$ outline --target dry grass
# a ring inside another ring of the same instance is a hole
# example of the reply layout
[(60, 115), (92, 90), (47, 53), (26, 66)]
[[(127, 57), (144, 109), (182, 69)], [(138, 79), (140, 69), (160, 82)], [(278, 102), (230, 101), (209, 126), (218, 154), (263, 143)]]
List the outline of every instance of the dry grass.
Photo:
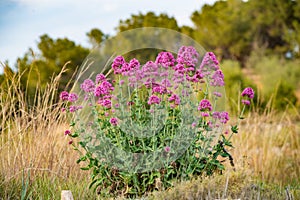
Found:
[[(71, 189), (76, 199), (91, 199), (96, 198), (92, 192), (86, 189), (89, 180), (87, 172), (81, 171), (76, 163), (78, 155), (68, 144), (68, 139), (63, 135), (63, 131), (67, 128), (66, 117), (60, 113), (61, 103), (56, 103), (58, 97), (57, 90), (61, 73), (46, 87), (44, 93), (37, 87), (35, 98), (35, 107), (28, 106), (26, 92), (21, 91), (20, 76), (11, 77), (6, 87), (0, 88), (0, 106), (1, 110), (0, 119), (1, 132), (0, 137), (0, 195), (0, 199), (20, 194), (20, 187), (14, 195), (9, 185), (19, 185), (24, 173), (30, 172), (29, 183), (33, 195), (42, 199), (58, 199), (61, 189)], [(153, 199), (206, 199), (210, 197), (219, 198), (231, 198), (250, 197), (247, 199), (257, 198), (258, 192), (263, 192), (261, 184), (266, 183), (270, 185), (276, 184), (276, 188), (282, 189), (286, 186), (297, 188), (299, 194), (300, 160), (300, 140), (299, 115), (293, 118), (286, 114), (267, 111), (261, 115), (254, 112), (248, 115), (241, 125), (239, 134), (233, 137), (235, 148), (230, 150), (235, 160), (236, 171), (229, 170), (225, 175), (203, 180), (195, 180), (178, 184), (171, 190), (153, 194)], [(285, 197), (285, 193), (279, 192), (280, 197)], [(6, 194), (1, 194), (1, 188), (4, 188)]]
[(270, 112), (263, 115), (259, 115), (255, 113), (249, 115), (240, 128), (242, 130), (241, 133), (235, 136), (233, 141), (235, 148), (232, 152), (233, 156), (236, 160), (238, 167), (245, 167), (249, 169), (262, 180), (268, 182), (278, 184), (282, 186), (300, 182), (300, 158), (299, 154), (300, 150), (300, 126), (299, 116), (293, 119), (284, 113), (280, 113)]
[(46, 177), (53, 181), (57, 179), (64, 181), (87, 178), (87, 173), (80, 171), (80, 167), (75, 162), (78, 156), (76, 152), (68, 145), (68, 140), (63, 133), (68, 126), (66, 123), (66, 117), (61, 112), (62, 103), (57, 103), (58, 96), (57, 89), (61, 76), (65, 71), (64, 67), (60, 74), (52, 79), (51, 83), (47, 85), (43, 92), (38, 84), (34, 100), (35, 104), (30, 106), (28, 102), (28, 98), (20, 83), (21, 75), (16, 75), (8, 78), (6, 83), (0, 89), (0, 107), (1, 111), (0, 116), (1, 123), (0, 142), (0, 181), (0, 189), (12, 181), (20, 181), (23, 175), (30, 171), (30, 183), (41, 177)]

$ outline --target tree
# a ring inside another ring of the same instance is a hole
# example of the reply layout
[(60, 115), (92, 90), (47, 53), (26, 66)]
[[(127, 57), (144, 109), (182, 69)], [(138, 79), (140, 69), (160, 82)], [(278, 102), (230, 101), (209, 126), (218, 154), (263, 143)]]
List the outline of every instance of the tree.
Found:
[(243, 13), (241, 9), (244, 3), (240, 0), (229, 0), (227, 1), (218, 1), (213, 5), (204, 5), (200, 11), (197, 11), (192, 14), (191, 18), (194, 23), (196, 28), (194, 34), (195, 39), (199, 41), (207, 50), (211, 51), (215, 51), (221, 58), (232, 59), (243, 61), (245, 55), (249, 54), (249, 48), (250, 44), (248, 31), (249, 31), (251, 25), (248, 18), (242, 17)]
[[(228, 0), (226, 1), (218, 1), (213, 5), (204, 5), (200, 11), (194, 12), (191, 18), (195, 25), (194, 37), (206, 48), (217, 52), (222, 58), (233, 59), (243, 62), (246, 60), (255, 46), (263, 46), (270, 52), (284, 56), (288, 51), (292, 51), (294, 45), (292, 43), (297, 39), (291, 39), (291, 35), (298, 32), (296, 31), (298, 26), (293, 15), (294, 6), (296, 2), (291, 0), (267, 0), (263, 1), (259, 0), (250, 0), (246, 2), (239, 0)], [(294, 27), (293, 24), (293, 20), (294, 18)]]
[(59, 90), (65, 89), (66, 85), (70, 80), (76, 70), (82, 63), (89, 52), (89, 50), (79, 45), (77, 45), (72, 41), (71, 41), (66, 38), (59, 38), (55, 40), (51, 38), (47, 35), (42, 35), (38, 44), (39, 51), (37, 55), (30, 49), (23, 57), (18, 59), (18, 73), (22, 74), (22, 78), (21, 80), (23, 87), (27, 86), (27, 91), (32, 100), (35, 93), (35, 88), (37, 84), (44, 88), (51, 78), (59, 73), (64, 65), (69, 61), (71, 62), (67, 67), (67, 72), (63, 74), (59, 88)]
[(152, 12), (149, 12), (144, 15), (141, 12), (137, 15), (133, 15), (128, 19), (124, 20), (120, 20), (119, 24), (120, 25), (116, 28), (118, 32), (121, 32), (132, 29), (146, 27), (158, 27), (172, 29), (178, 31), (180, 30), (177, 23), (176, 19), (165, 14), (156, 15)]
[(108, 38), (108, 35), (104, 34), (101, 30), (95, 28), (93, 29), (85, 35), (87, 35), (89, 39), (89, 40), (93, 47), (95, 47)]

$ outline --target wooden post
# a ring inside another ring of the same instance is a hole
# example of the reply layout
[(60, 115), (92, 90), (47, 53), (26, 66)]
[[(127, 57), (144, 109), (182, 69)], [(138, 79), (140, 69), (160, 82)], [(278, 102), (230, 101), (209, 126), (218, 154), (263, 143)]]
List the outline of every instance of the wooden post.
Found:
[(61, 195), (61, 200), (74, 200), (72, 193), (70, 190), (62, 190)]

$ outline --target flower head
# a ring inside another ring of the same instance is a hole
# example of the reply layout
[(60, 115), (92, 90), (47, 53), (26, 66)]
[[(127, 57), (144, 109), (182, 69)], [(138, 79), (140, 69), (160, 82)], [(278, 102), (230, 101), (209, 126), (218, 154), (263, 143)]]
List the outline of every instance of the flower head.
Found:
[(160, 52), (157, 57), (155, 63), (157, 64), (161, 64), (164, 68), (165, 66), (165, 68), (174, 66), (175, 60), (174, 55), (173, 57), (172, 53), (168, 52)]
[(96, 77), (96, 84), (98, 84), (104, 81), (106, 81), (106, 78), (104, 74), (97, 74)]
[(70, 130), (65, 130), (64, 135), (68, 135), (72, 132)]
[(220, 69), (219, 64), (219, 62), (216, 57), (214, 53), (212, 52), (207, 52), (204, 57), (200, 66), (200, 69), (204, 72), (206, 72), (206, 74), (212, 72), (210, 71), (215, 71)]
[(166, 146), (164, 149), (166, 153), (167, 151), (167, 153), (170, 152), (171, 148), (172, 147)]
[(212, 79), (210, 83), (211, 86), (224, 86), (225, 82), (224, 84), (224, 75), (222, 71), (221, 70), (217, 70), (217, 72), (216, 70), (212, 76)]
[(114, 117), (110, 119), (110, 123), (114, 126), (117, 126), (118, 122), (117, 118), (114, 118)]
[(169, 100), (168, 98), (169, 102), (174, 102), (175, 105), (179, 105), (180, 103), (180, 97), (178, 95), (174, 94), (172, 94), (170, 98), (169, 96)]
[(84, 107), (80, 106), (71, 105), (69, 108), (69, 112), (71, 112), (71, 113), (81, 109)]
[(214, 112), (213, 111), (212, 116), (215, 120), (216, 119), (220, 120), (221, 123), (226, 124), (229, 119), (229, 115), (228, 112), (225, 111), (221, 112), (216, 112), (218, 111)]
[(110, 83), (107, 81), (103, 81), (100, 85), (95, 88), (94, 92), (94, 96), (98, 97), (106, 95), (109, 95), (112, 90), (113, 92), (114, 88), (111, 83)]
[(95, 87), (95, 86), (94, 82), (90, 79), (86, 79), (80, 86), (81, 89), (86, 92), (93, 92)]
[(149, 98), (148, 103), (149, 105), (154, 104), (159, 104), (161, 101), (161, 99), (155, 95), (151, 95)]
[(98, 101), (98, 105), (99, 104), (104, 107), (107, 108), (111, 108), (111, 106), (112, 104), (110, 99), (99, 99)]
[(242, 100), (242, 102), (241, 100), (242, 104), (246, 105), (250, 105), (252, 103), (248, 100)]
[(209, 100), (205, 99), (202, 99), (199, 104), (198, 109), (198, 110), (203, 111), (207, 110), (211, 111), (212, 110), (212, 106)]
[(114, 74), (120, 74), (122, 73), (122, 69), (123, 67), (126, 63), (124, 57), (120, 56), (117, 56), (114, 60), (112, 64), (112, 69), (114, 70)]
[(191, 46), (183, 46), (179, 49), (178, 53), (177, 60), (178, 63), (183, 64), (190, 67), (195, 67), (196, 63), (197, 65), (199, 55), (195, 48)]
[(255, 98), (254, 97), (254, 90), (250, 87), (248, 87), (244, 89), (241, 95), (241, 96), (245, 97), (243, 96), (246, 96), (251, 99)]
[(222, 97), (222, 94), (218, 92), (214, 92), (214, 94), (213, 92), (214, 96), (218, 97)]
[(64, 91), (60, 93), (60, 99), (64, 101), (67, 101), (69, 96), (69, 93), (66, 91)]
[(75, 93), (70, 93), (68, 97), (68, 101), (70, 102), (74, 102), (78, 100), (78, 95)]

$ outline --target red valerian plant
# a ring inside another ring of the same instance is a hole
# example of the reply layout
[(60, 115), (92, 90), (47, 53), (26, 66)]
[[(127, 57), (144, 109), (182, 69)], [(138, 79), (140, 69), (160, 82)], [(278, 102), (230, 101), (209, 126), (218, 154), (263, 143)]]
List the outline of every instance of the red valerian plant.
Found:
[[(79, 137), (78, 142), (69, 141), (81, 155), (77, 162), (88, 161), (87, 167), (81, 169), (92, 171), (92, 181), (91, 186), (95, 186), (100, 194), (113, 195), (121, 195), (131, 197), (140, 196), (151, 191), (170, 187), (174, 179), (185, 180), (198, 175), (208, 176), (225, 170), (223, 163), (227, 158), (233, 166), (233, 159), (228, 149), (233, 147), (230, 140), (233, 134), (238, 132), (237, 125), (231, 127), (232, 134), (228, 137), (228, 128), (229, 114), (218, 102), (225, 98), (221, 88), (225, 85), (224, 76), (216, 56), (211, 52), (206, 53), (201, 62), (198, 53), (193, 46), (184, 46), (179, 49), (176, 59), (171, 52), (160, 52), (154, 62), (150, 60), (142, 66), (135, 57), (128, 62), (121, 56), (116, 56), (111, 65), (114, 74), (113, 80), (109, 80), (105, 74), (98, 74), (94, 79), (90, 78), (83, 81), (80, 86), (81, 91), (77, 94), (65, 91), (60, 94), (61, 101), (66, 102), (64, 110), (74, 116), (69, 129), (63, 133), (67, 136), (73, 138)], [(254, 96), (254, 90), (247, 87), (242, 93), (243, 98), (242, 102), (246, 107)], [(79, 102), (81, 96), (83, 100)]]

